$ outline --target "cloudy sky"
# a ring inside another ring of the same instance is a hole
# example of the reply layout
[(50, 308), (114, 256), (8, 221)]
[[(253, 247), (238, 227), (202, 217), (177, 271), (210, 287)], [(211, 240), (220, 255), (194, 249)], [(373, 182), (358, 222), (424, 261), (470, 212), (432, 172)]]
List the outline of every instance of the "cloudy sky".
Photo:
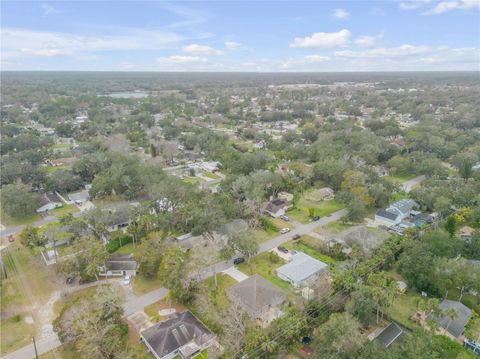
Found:
[(480, 0), (460, 0), (322, 1), (296, 2), (278, 1), (204, 1), (200, 2), (126, 1), (1, 1), (1, 70), (89, 70), (112, 71), (388, 71), (435, 70), (480, 70)]

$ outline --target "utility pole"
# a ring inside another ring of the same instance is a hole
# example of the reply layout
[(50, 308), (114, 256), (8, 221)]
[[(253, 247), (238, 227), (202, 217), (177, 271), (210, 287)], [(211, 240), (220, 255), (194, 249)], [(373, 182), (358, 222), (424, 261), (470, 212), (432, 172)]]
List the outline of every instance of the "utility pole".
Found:
[(34, 336), (32, 336), (33, 343), (34, 347), (35, 355), (36, 359), (38, 359), (38, 356), (36, 344)]

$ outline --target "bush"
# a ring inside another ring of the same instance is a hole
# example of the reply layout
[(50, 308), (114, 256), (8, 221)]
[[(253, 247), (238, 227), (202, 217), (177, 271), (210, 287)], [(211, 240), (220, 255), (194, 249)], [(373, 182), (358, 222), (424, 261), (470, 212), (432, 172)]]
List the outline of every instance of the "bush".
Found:
[(278, 263), (280, 261), (280, 257), (274, 252), (269, 252), (269, 261), (272, 263)]
[(16, 322), (14, 323), (20, 322), (22, 318), (20, 314), (17, 314), (15, 315), (11, 318), (12, 322)]
[(116, 251), (123, 246), (129, 243), (132, 243), (133, 239), (129, 236), (120, 236), (110, 240), (108, 244), (106, 245), (106, 249), (108, 253), (112, 253)]

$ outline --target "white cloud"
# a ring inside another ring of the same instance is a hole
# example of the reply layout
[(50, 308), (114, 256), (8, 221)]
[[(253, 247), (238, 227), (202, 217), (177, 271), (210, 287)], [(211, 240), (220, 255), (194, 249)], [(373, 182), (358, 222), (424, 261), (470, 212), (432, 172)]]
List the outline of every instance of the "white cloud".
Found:
[(386, 48), (377, 48), (369, 50), (361, 51), (348, 50), (340, 51), (336, 51), (335, 55), (339, 57), (356, 58), (380, 58), (378, 57), (390, 58), (394, 57), (396, 58), (404, 56), (418, 55), (427, 52), (431, 50), (428, 46), (414, 46), (406, 44), (398, 47)]
[(195, 56), (171, 55), (173, 56), (163, 57), (161, 57), (157, 58), (157, 62), (161, 64), (167, 64), (186, 63), (203, 63), (207, 62), (207, 59), (203, 57)]
[(42, 9), (44, 13), (44, 16), (59, 14), (63, 13), (62, 12), (51, 5), (46, 3), (42, 3), (40, 6)]
[(39, 31), (15, 28), (4, 28), (0, 30), (0, 35), (2, 52), (6, 51), (17, 55), (26, 54), (55, 53), (68, 55), (80, 52), (109, 51), (126, 50), (138, 50), (143, 49), (152, 50), (165, 49), (170, 48), (180, 41), (184, 39), (181, 35), (171, 32), (147, 30), (131, 28), (119, 29), (114, 29), (115, 34), (111, 35), (105, 35), (91, 36), (66, 33)]
[(371, 47), (375, 45), (376, 39), (375, 37), (371, 36), (360, 36), (354, 40), (355, 45), (362, 47)]
[(435, 7), (431, 9), (424, 12), (423, 15), (437, 15), (445, 13), (454, 10), (469, 10), (480, 9), (480, 0), (461, 0), (459, 1), (442, 1), (435, 5)]
[(58, 49), (52, 48), (34, 49), (28, 48), (23, 48), (19, 51), (21, 51), (21, 53), (26, 55), (40, 57), (50, 57), (63, 56), (66, 54), (65, 53)]
[(193, 44), (183, 47), (183, 51), (187, 52), (188, 53), (196, 55), (201, 55), (206, 56), (210, 55), (217, 56), (222, 55), (225, 53), (223, 51), (215, 49), (209, 46), (196, 44)]
[(341, 47), (346, 45), (350, 42), (351, 32), (346, 29), (342, 29), (341, 31), (328, 33), (324, 32), (318, 32), (314, 33), (310, 36), (304, 37), (296, 37), (289, 47), (296, 48), (321, 48), (319, 47), (328, 48)]
[(400, 8), (403, 10), (413, 10), (418, 9), (432, 2), (434, 0), (410, 0), (408, 1), (404, 1), (399, 4)]
[(437, 15), (446, 13), (455, 10), (476, 10), (480, 9), (480, 0), (448, 0), (444, 1), (426, 0), (412, 0), (408, 1), (404, 1), (400, 3), (400, 8), (404, 10), (413, 10), (422, 9), (422, 15)]
[(238, 48), (242, 45), (240, 43), (232, 41), (226, 41), (225, 43), (225, 47), (230, 50), (233, 50)]
[(338, 8), (334, 10), (332, 16), (337, 19), (348, 19), (350, 15), (346, 10), (339, 8)]

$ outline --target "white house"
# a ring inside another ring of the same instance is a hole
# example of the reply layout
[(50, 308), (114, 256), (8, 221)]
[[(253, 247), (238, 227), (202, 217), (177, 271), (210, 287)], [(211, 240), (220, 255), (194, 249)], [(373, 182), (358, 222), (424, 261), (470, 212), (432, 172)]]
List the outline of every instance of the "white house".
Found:
[(308, 280), (312, 279), (325, 272), (327, 268), (327, 264), (324, 263), (302, 252), (296, 252), (288, 263), (276, 269), (277, 276), (282, 279), (290, 283), (296, 287), (300, 287), (306, 284)]

